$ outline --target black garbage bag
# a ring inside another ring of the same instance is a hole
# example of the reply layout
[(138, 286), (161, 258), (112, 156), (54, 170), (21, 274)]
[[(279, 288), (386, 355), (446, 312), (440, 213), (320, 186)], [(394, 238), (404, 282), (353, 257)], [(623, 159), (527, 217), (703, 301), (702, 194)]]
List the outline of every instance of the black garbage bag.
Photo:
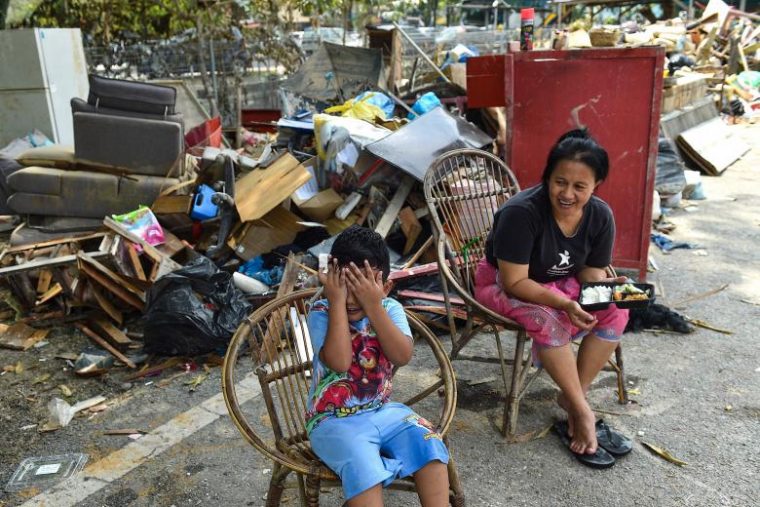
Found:
[(686, 179), (684, 173), (684, 163), (673, 142), (663, 135), (660, 135), (658, 141), (658, 152), (656, 162), (656, 166), (655, 189), (662, 195), (667, 195), (676, 194), (683, 191), (686, 186)]
[(226, 347), (239, 324), (250, 312), (252, 307), (246, 300), (242, 292), (236, 288), (229, 273), (221, 271), (206, 257), (200, 256), (183, 268), (165, 275), (158, 279), (146, 294), (146, 311), (144, 331), (144, 348), (146, 352), (164, 355), (199, 355)]

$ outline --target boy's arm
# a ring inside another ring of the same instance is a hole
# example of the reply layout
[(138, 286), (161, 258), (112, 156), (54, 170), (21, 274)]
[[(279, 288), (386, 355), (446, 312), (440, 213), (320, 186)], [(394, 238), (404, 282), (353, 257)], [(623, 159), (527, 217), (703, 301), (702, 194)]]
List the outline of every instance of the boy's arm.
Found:
[(411, 338), (405, 335), (395, 324), (382, 304), (385, 293), (382, 281), (382, 273), (373, 276), (372, 269), (365, 260), (364, 272), (352, 263), (346, 272), (346, 280), (350, 289), (361, 305), (371, 324), (377, 336), (385, 356), (396, 366), (403, 366), (411, 360), (413, 347)]
[(404, 334), (394, 322), (380, 300), (376, 305), (372, 305), (365, 311), (377, 336), (385, 356), (396, 366), (402, 366), (406, 364), (411, 360), (413, 351), (413, 345), (411, 337)]
[(327, 330), (323, 347), (320, 352), (320, 359), (331, 370), (341, 373), (346, 372), (351, 365), (352, 359), (351, 339), (346, 308), (346, 289), (344, 277), (336, 262), (333, 262), (326, 273), (320, 273), (319, 277), (324, 287), (325, 294), (329, 302)]

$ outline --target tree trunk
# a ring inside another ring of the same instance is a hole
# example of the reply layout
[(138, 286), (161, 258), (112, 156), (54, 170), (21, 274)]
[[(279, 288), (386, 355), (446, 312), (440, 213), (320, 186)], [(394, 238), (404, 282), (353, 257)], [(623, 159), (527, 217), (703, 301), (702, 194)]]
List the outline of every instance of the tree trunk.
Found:
[(0, 29), (4, 29), (6, 21), (10, 0), (0, 0)]

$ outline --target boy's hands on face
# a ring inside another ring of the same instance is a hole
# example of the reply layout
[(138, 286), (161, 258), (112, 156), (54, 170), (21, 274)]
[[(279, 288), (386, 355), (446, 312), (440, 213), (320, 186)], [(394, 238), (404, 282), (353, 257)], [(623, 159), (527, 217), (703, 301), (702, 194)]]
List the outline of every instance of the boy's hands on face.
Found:
[(377, 305), (380, 304), (385, 295), (382, 279), (382, 272), (374, 273), (368, 261), (365, 260), (362, 270), (352, 262), (345, 270), (345, 277), (347, 286), (357, 301), (365, 312)]
[(347, 288), (344, 270), (339, 268), (336, 259), (331, 258), (328, 267), (327, 273), (320, 271), (318, 274), (318, 279), (323, 286), (325, 295), (331, 305), (341, 306), (345, 306), (347, 297)]

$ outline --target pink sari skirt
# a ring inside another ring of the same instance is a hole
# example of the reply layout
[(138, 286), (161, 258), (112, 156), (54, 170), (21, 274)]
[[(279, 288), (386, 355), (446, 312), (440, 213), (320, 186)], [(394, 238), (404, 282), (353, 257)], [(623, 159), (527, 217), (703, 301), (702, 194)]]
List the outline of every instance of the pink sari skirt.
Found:
[[(589, 332), (574, 326), (565, 312), (551, 307), (522, 301), (506, 294), (501, 287), (498, 270), (483, 258), (478, 264), (475, 275), (475, 298), (486, 307), (516, 322), (525, 328), (527, 334), (533, 341), (533, 355), (536, 359), (536, 349), (542, 347), (559, 347), (590, 333), (605, 341), (618, 342), (628, 321), (628, 310), (618, 308), (612, 303), (607, 309), (591, 312), (597, 319), (597, 325)], [(568, 277), (542, 284), (545, 288), (577, 301), (581, 286), (575, 277)]]

